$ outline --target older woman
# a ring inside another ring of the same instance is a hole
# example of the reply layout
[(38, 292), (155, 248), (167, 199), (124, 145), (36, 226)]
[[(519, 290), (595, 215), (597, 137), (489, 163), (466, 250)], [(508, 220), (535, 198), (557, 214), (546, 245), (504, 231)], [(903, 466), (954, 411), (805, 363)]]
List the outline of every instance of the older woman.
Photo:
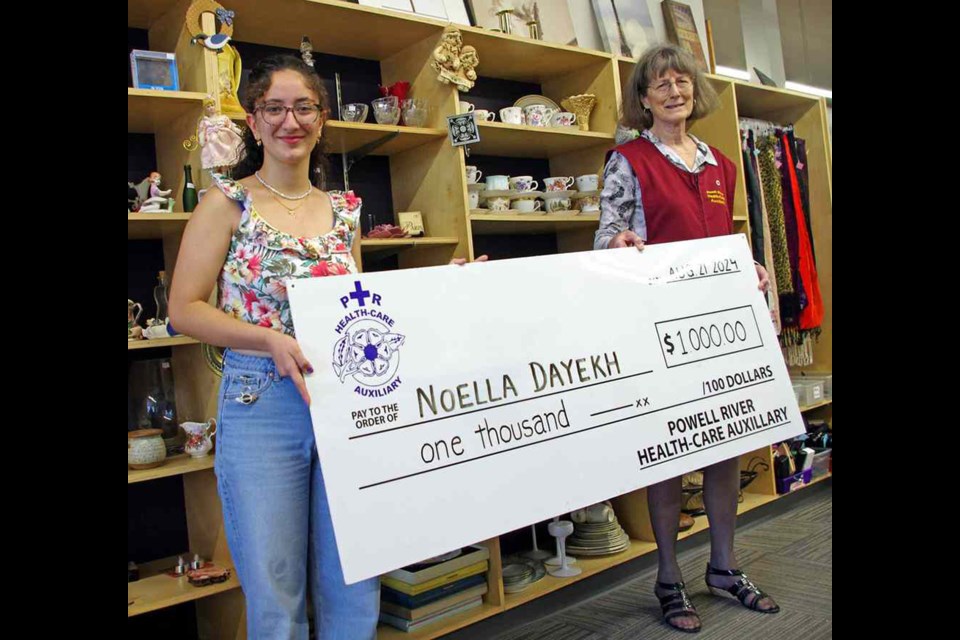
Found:
[[(697, 239), (733, 233), (732, 207), (737, 177), (736, 165), (717, 150), (687, 132), (687, 124), (710, 113), (719, 104), (715, 93), (689, 54), (670, 44), (652, 46), (640, 56), (623, 96), (621, 127), (638, 130), (640, 136), (616, 147), (609, 156), (604, 172), (600, 227), (595, 236), (595, 249), (633, 246), (641, 250), (645, 242), (658, 243)], [(749, 609), (774, 614), (780, 609), (773, 599), (758, 589), (738, 567), (734, 551), (734, 534), (738, 502), (739, 466), (737, 457), (706, 467), (704, 474), (704, 502), (710, 523), (711, 555), (704, 578), (712, 594), (736, 598)], [(676, 557), (676, 542), (681, 501), (681, 479), (677, 477), (647, 487), (649, 510), (658, 549), (658, 574), (655, 589), (666, 624), (685, 632), (699, 632), (701, 621), (688, 595)], [(765, 291), (770, 284), (763, 266), (756, 265), (760, 290)]]

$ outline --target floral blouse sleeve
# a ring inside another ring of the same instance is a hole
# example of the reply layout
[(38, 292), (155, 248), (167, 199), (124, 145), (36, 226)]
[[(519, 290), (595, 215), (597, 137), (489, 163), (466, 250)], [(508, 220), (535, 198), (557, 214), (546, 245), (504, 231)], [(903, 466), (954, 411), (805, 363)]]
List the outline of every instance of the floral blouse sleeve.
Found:
[(599, 228), (595, 235), (594, 249), (607, 249), (611, 239), (618, 233), (627, 229), (631, 229), (646, 242), (647, 236), (646, 224), (639, 183), (627, 159), (620, 152), (613, 151), (604, 169), (604, 185), (601, 195), (601, 212)]

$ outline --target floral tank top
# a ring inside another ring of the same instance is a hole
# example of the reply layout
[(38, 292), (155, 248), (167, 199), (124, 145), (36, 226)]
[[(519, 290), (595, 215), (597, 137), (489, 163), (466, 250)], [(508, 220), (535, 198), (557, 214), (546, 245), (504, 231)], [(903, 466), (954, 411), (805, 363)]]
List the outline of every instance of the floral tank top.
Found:
[(220, 174), (212, 173), (215, 183), (227, 197), (240, 203), (242, 210), (240, 223), (233, 237), (218, 280), (218, 307), (236, 319), (294, 335), (291, 313), (286, 287), (290, 279), (340, 275), (358, 272), (351, 252), (358, 226), (361, 202), (352, 192), (329, 191), (334, 217), (334, 225), (330, 232), (318, 237), (296, 237), (276, 229), (257, 213), (249, 193), (241, 184)]

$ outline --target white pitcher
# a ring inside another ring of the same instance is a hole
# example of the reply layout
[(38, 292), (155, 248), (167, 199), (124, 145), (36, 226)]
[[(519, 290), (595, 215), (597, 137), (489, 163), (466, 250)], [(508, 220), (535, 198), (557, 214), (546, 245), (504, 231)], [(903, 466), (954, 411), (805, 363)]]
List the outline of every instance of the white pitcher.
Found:
[(216, 421), (212, 417), (208, 422), (204, 423), (194, 422), (184, 422), (179, 425), (187, 433), (187, 438), (184, 449), (191, 457), (198, 458), (208, 455), (213, 446), (211, 438), (216, 432)]

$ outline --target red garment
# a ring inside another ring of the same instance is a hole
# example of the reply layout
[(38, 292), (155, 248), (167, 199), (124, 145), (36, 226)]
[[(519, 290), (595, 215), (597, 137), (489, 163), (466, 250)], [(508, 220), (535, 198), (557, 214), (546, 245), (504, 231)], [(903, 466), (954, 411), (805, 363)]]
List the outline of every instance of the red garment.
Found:
[(789, 187), (794, 209), (799, 239), (799, 273), (808, 302), (801, 312), (799, 322), (800, 329), (814, 329), (821, 325), (824, 313), (824, 309), (809, 234), (806, 223), (799, 190), (799, 185), (787, 135), (781, 133), (781, 143), (783, 147), (784, 159), (787, 165), (789, 178)]
[(732, 214), (736, 180), (736, 168), (734, 163), (720, 153), (716, 148), (710, 147), (718, 162), (718, 166), (707, 164), (700, 174), (689, 173), (676, 166), (659, 151), (653, 143), (643, 137), (615, 147), (629, 162), (639, 182), (649, 244), (697, 239), (733, 234)]

